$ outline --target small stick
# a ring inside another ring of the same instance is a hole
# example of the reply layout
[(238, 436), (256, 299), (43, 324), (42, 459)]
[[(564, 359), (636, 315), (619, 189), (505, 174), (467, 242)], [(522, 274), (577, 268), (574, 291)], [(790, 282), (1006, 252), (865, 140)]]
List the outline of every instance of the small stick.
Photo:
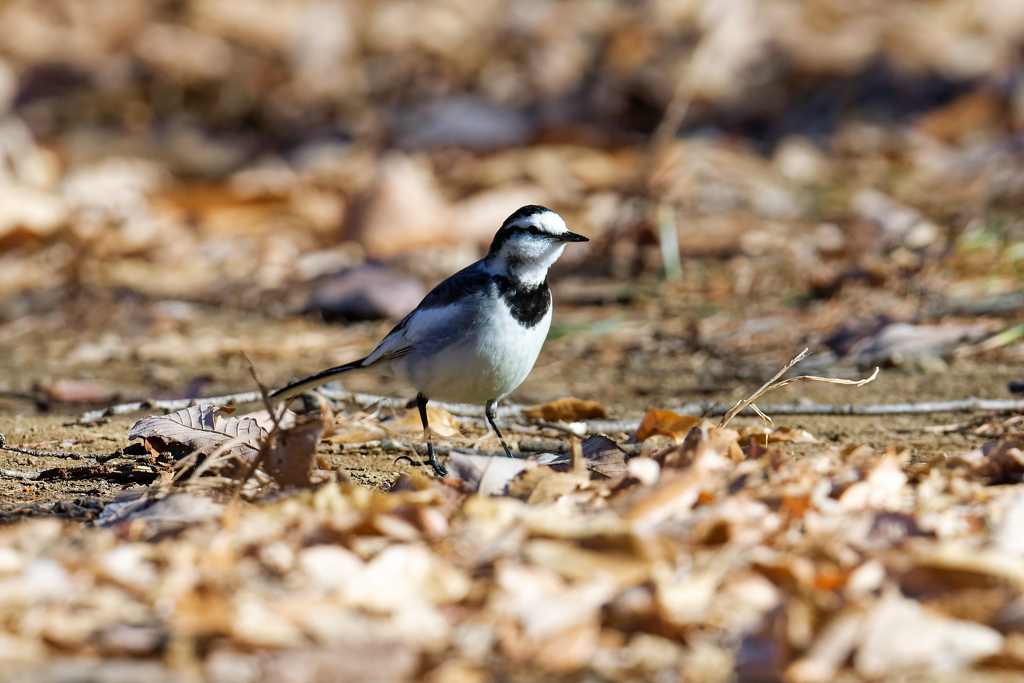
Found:
[(216, 397), (167, 400), (149, 400), (126, 403), (86, 412), (79, 419), (79, 423), (89, 423), (107, 417), (132, 413), (145, 409), (157, 409), (171, 412), (187, 408), (200, 403), (219, 405), (230, 405), (254, 402), (260, 400), (260, 394), (256, 392), (246, 392)]
[(7, 444), (4, 435), (0, 432), (0, 450), (15, 452), (35, 457), (43, 457), (66, 458), (79, 460), (97, 458), (96, 454), (90, 454), (61, 451), (44, 451), (24, 448)]
[[(760, 408), (765, 413), (779, 415), (843, 415), (860, 416), (1024, 410), (1024, 399), (984, 399), (970, 397), (956, 400), (875, 404), (767, 404)], [(80, 418), (80, 422), (90, 422), (108, 415), (126, 414), (150, 405), (167, 410), (178, 410), (197, 404), (229, 405), (256, 401), (262, 398), (257, 391), (208, 398), (124, 404), (86, 413)], [(641, 419), (618, 420), (591, 420), (581, 421), (589, 435), (635, 432)], [(698, 401), (675, 406), (672, 411), (678, 414), (700, 416), (719, 416), (727, 414), (736, 405), (712, 401)], [(397, 400), (392, 398), (320, 387), (317, 391), (329, 399), (352, 403), (364, 407)], [(477, 406), (439, 402), (431, 402), (459, 417), (480, 418), (478, 426), (483, 426), (483, 408)], [(496, 408), (498, 416), (506, 419), (519, 417), (525, 407), (514, 404)], [(45, 452), (39, 451), (25, 454), (49, 457), (102, 457), (90, 454)], [(744, 407), (733, 416), (749, 413), (756, 414), (752, 407)], [(548, 425), (571, 434), (570, 429), (553, 425)], [(817, 381), (835, 382), (830, 378), (817, 378)], [(858, 381), (838, 380), (842, 383), (858, 384)], [(5, 447), (9, 451), (17, 447)]]
[(582, 472), (587, 470), (587, 463), (583, 456), (581, 444), (578, 438), (574, 436), (570, 438), (570, 460), (572, 472)]
[(41, 446), (52, 445), (66, 443), (71, 444), (80, 442), (80, 439), (65, 439), (63, 440), (52, 440), (39, 442), (18, 444), (14, 447), (27, 448), (33, 448)]
[[(184, 399), (144, 401), (126, 403), (86, 412), (78, 420), (79, 424), (92, 422), (107, 417), (132, 413), (145, 409), (157, 409), (172, 412), (200, 404), (220, 405), (224, 406), (257, 402), (262, 400), (262, 394), (258, 392), (244, 392), (222, 396)], [(383, 402), (390, 402), (398, 400), (405, 404), (408, 399), (397, 399), (381, 396), (320, 387), (317, 392), (329, 399), (367, 407)], [(454, 415), (484, 418), (484, 407), (431, 401), (432, 405), (446, 409)], [(520, 414), (523, 406), (496, 407), (498, 417), (506, 417)]]
[(3, 477), (26, 480), (34, 480), (38, 479), (41, 473), (38, 471), (21, 471), (2, 469), (0, 473)]
[[(762, 411), (778, 415), (880, 415), (988, 411), (1024, 410), (1024, 399), (984, 399), (970, 397), (956, 400), (875, 404), (768, 404), (763, 406)], [(158, 407), (178, 410), (197, 404), (228, 405), (261, 400), (257, 391), (217, 397), (163, 402)], [(682, 404), (671, 409), (678, 414), (701, 416), (721, 416), (730, 411), (735, 405), (713, 401), (701, 401)], [(639, 418), (620, 420), (591, 420), (579, 421), (587, 426), (587, 434), (635, 431), (640, 422)], [(397, 400), (393, 398), (320, 388), (318, 392), (331, 400), (346, 401), (366, 407), (380, 402)], [(483, 417), (483, 409), (477, 406), (436, 402), (431, 402), (459, 417)], [(511, 405), (496, 408), (499, 418), (514, 418), (520, 416), (525, 406)], [(142, 403), (134, 403), (123, 406), (136, 406), (131, 410), (120, 410), (121, 405), (105, 409), (113, 414), (122, 414), (138, 410)], [(95, 457), (89, 454), (59, 453), (64, 456)], [(85, 413), (80, 420), (88, 422), (93, 413)], [(836, 382), (830, 378), (818, 378), (817, 381)], [(837, 380), (842, 383), (857, 383), (857, 381)], [(58, 453), (38, 452), (50, 456)], [(563, 431), (571, 431), (563, 427)]]

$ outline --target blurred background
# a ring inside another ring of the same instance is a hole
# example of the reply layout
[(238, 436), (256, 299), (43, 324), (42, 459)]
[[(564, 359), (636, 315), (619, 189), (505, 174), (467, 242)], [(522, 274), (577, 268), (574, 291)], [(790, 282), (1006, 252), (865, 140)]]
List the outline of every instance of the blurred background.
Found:
[[(523, 203), (547, 204), (593, 242), (568, 250), (553, 275), (558, 312), (543, 375), (523, 387), (529, 398), (585, 393), (627, 407), (736, 388), (810, 345), (828, 372), (889, 363), (915, 377), (959, 369), (981, 379), (904, 385), (907, 392), (1005, 394), (1006, 365), (1020, 362), (1014, 326), (1022, 308), (1024, 152), (1024, 4), (1016, 0), (383, 0), (2, 0), (0, 12), (0, 402), (100, 401), (142, 395), (185, 395), (247, 388), (239, 350), (249, 352), (272, 384), (359, 356), (441, 279), (481, 256), (501, 220)], [(599, 368), (585, 378), (569, 360)], [(375, 380), (355, 388), (390, 390)]]

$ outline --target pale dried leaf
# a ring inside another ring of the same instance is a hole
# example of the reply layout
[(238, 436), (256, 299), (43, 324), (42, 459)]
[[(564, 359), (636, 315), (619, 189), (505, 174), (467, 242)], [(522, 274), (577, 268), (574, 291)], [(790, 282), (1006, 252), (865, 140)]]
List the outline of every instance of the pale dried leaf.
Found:
[(532, 562), (557, 573), (571, 581), (589, 580), (602, 573), (606, 573), (616, 578), (620, 586), (639, 584), (647, 580), (650, 574), (650, 565), (645, 559), (623, 552), (598, 551), (581, 548), (574, 544), (564, 540), (546, 539), (533, 539), (523, 547), (524, 556)]
[(591, 479), (588, 471), (555, 472), (545, 467), (539, 467), (536, 471), (548, 470), (549, 474), (541, 477), (527, 499), (527, 504), (542, 504), (556, 501), (564, 495), (582, 487)]
[(498, 456), (482, 456), (459, 453), (452, 451), (446, 462), (451, 477), (462, 480), (464, 488), (482, 495), (490, 496), (506, 494), (510, 482), (521, 472), (528, 467), (528, 461)]
[(156, 438), (181, 444), (202, 454), (208, 454), (228, 440), (238, 439), (242, 442), (234, 450), (244, 457), (254, 456), (267, 432), (256, 420), (250, 417), (225, 417), (220, 414), (220, 408), (212, 405), (197, 405), (166, 415), (145, 417), (136, 422), (129, 431), (128, 440)]
[(904, 598), (895, 591), (887, 592), (866, 618), (863, 627), (864, 636), (855, 656), (854, 665), (858, 672), (867, 677), (876, 678), (893, 674), (903, 670), (945, 670), (956, 669), (987, 656), (994, 655), (1002, 649), (1003, 636), (993, 629), (974, 623), (950, 619), (927, 611), (918, 602)]

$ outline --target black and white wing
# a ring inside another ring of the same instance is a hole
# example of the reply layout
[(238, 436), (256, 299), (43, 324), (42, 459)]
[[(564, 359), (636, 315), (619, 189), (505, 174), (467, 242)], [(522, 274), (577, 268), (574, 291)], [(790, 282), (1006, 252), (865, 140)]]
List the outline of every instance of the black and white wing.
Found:
[(453, 275), (439, 284), (426, 295), (417, 308), (396, 325), (365, 360), (362, 367), (367, 367), (375, 363), (401, 358), (421, 345), (432, 346), (442, 344), (453, 336), (465, 332), (477, 319), (477, 311), (482, 299), (493, 295), (496, 286), (492, 275), (483, 268), (482, 262), (477, 262)]

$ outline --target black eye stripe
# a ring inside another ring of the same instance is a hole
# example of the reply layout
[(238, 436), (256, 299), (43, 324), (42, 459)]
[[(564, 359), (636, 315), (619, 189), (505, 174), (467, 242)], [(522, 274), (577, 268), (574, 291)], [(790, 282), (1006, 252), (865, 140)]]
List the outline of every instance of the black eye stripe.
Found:
[(529, 224), (527, 225), (503, 226), (498, 232), (491, 244), (489, 253), (497, 253), (509, 239), (522, 234), (529, 234), (535, 236), (541, 236), (552, 239), (558, 239), (557, 235), (546, 231), (536, 225)]
[(509, 234), (522, 234), (524, 233), (532, 235), (547, 235), (547, 233), (540, 228), (534, 225), (528, 226), (518, 226), (509, 230)]

